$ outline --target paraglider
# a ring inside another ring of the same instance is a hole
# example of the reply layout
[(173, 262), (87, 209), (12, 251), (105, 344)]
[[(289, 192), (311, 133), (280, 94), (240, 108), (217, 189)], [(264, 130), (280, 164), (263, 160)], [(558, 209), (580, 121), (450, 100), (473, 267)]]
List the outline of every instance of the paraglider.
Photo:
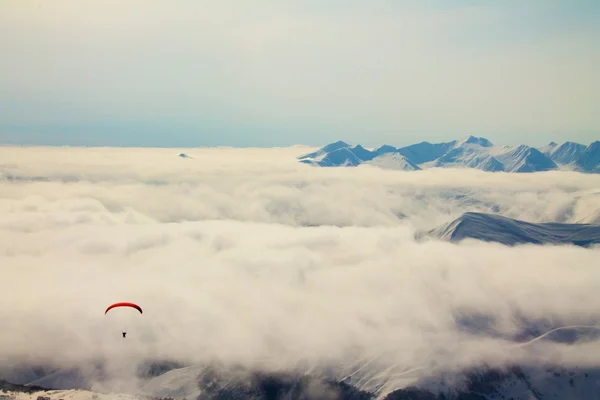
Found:
[(108, 312), (110, 310), (117, 307), (131, 307), (136, 309), (142, 314), (143, 312), (140, 306), (134, 303), (128, 302), (118, 302), (111, 305), (106, 309), (105, 314), (105, 316)]
[[(139, 311), (140, 314), (143, 314), (142, 308), (138, 305), (134, 303), (130, 302), (118, 302), (111, 305), (106, 309), (105, 314), (106, 315), (111, 309), (119, 307), (130, 307), (135, 309)], [(126, 338), (127, 331), (122, 331), (122, 334), (123, 338)]]

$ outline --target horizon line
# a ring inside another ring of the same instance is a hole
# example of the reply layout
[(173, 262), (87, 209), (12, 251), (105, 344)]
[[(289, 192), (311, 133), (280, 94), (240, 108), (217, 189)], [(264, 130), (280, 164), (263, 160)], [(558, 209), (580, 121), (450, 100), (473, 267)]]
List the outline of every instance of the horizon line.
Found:
[[(16, 147), (47, 148), (111, 148), (146, 149), (266, 149), (289, 148), (321, 148), (334, 143), (342, 142), (352, 146), (357, 146), (366, 147), (358, 143), (350, 143), (342, 138), (334, 141), (322, 144), (306, 144), (298, 143), (290, 145), (208, 145), (186, 146), (176, 146), (164, 145), (160, 146), (152, 145), (132, 145), (122, 144), (118, 145), (102, 144), (38, 144), (0, 143), (0, 147)], [(507, 146), (511, 147), (523, 145), (534, 148), (539, 148), (542, 146), (529, 145), (524, 143), (512, 145), (502, 144), (497, 144), (482, 136), (467, 135), (458, 139), (454, 139), (446, 141), (431, 141), (425, 140), (406, 145), (399, 147), (383, 142), (377, 146), (365, 146), (368, 148), (375, 148), (383, 146), (392, 146), (398, 148), (406, 147), (422, 143), (439, 144), (462, 140), (470, 137), (488, 140), (494, 146)], [(600, 140), (599, 139), (584, 143), (568, 140), (561, 143), (551, 140), (544, 145), (554, 144), (559, 145), (567, 143), (573, 143), (588, 146)]]

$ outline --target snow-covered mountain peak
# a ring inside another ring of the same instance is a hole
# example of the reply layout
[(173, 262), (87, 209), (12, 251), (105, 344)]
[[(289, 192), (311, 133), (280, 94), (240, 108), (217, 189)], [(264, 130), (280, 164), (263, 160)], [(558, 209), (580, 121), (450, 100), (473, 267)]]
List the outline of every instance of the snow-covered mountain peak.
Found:
[(374, 153), (378, 154), (376, 155), (381, 155), (387, 153), (396, 152), (399, 150), (398, 149), (390, 145), (382, 145), (374, 150)]
[(333, 143), (329, 144), (314, 152), (297, 157), (300, 160), (311, 158), (315, 158), (340, 149), (349, 147), (350, 145), (345, 142), (340, 140)]
[(487, 139), (486, 139), (482, 137), (477, 137), (470, 135), (456, 142), (455, 147), (461, 147), (465, 145), (475, 145), (483, 147), (493, 147), (493, 143)]

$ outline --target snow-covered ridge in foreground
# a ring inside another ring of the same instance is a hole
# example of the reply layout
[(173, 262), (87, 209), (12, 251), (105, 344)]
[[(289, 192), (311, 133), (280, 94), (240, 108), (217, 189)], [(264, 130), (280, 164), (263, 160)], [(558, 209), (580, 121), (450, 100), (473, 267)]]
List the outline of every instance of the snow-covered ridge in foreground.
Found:
[[(338, 380), (321, 378), (304, 374), (262, 373), (233, 369), (226, 371), (210, 368), (188, 367), (170, 371), (147, 382), (138, 393), (100, 393), (88, 390), (46, 390), (0, 382), (3, 392), (0, 398), (19, 400), (43, 399), (60, 400), (106, 400), (110, 399), (131, 400), (183, 399), (190, 400), (274, 399), (331, 400), (404, 400), (413, 399), (436, 400), (464, 399), (475, 400), (505, 399), (522, 400), (551, 398), (559, 400), (600, 399), (600, 368), (564, 368), (553, 365), (521, 366), (513, 365), (502, 368), (483, 365), (463, 372), (435, 372), (433, 367), (424, 371), (417, 368), (400, 371), (394, 376), (383, 379), (374, 374), (356, 372), (342, 382)], [(389, 389), (402, 381), (409, 383), (401, 389), (393, 390)], [(422, 376), (415, 380), (414, 376)]]
[(489, 242), (495, 242), (507, 245), (526, 244), (537, 244), (541, 245), (548, 244), (569, 244), (586, 247), (600, 243), (600, 225), (590, 224), (544, 223), (534, 223), (513, 219), (498, 215), (474, 212), (467, 212), (455, 220), (428, 232), (429, 235), (440, 239), (456, 242), (466, 239), (474, 239)]

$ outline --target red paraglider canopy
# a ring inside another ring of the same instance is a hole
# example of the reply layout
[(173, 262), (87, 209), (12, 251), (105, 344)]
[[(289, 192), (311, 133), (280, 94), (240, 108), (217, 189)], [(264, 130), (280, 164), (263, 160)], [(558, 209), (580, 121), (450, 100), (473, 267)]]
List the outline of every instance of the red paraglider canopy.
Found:
[(130, 302), (118, 302), (111, 305), (106, 309), (105, 314), (110, 310), (113, 308), (120, 307), (131, 307), (136, 309), (141, 313), (143, 313), (141, 307), (138, 305), (134, 303)]

